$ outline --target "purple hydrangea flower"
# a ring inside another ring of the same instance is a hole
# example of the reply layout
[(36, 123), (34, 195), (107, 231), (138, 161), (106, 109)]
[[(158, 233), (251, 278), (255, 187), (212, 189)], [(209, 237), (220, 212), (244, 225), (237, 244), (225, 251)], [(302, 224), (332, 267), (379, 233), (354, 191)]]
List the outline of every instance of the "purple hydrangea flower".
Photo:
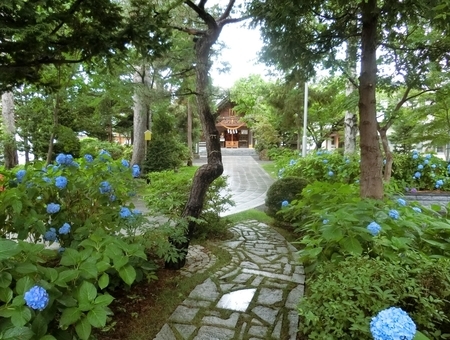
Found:
[(33, 309), (42, 311), (48, 305), (49, 301), (49, 296), (47, 292), (44, 288), (37, 285), (35, 285), (26, 292), (25, 291), (24, 298), (27, 306)]

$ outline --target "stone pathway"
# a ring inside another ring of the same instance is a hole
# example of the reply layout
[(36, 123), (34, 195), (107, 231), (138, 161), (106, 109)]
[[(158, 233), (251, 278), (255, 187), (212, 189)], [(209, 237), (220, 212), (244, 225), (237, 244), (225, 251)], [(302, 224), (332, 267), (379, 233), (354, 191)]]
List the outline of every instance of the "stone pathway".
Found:
[[(305, 278), (302, 266), (297, 263), (296, 249), (279, 234), (263, 223), (249, 220), (230, 229), (235, 235), (234, 239), (223, 243), (222, 247), (230, 252), (232, 259), (229, 265), (216, 272), (193, 290), (188, 297), (176, 309), (154, 339), (159, 340), (215, 340), (240, 339), (244, 340), (269, 339), (295, 340), (297, 335), (298, 321), (297, 304), (303, 295)], [(212, 256), (204, 253), (204, 249), (192, 248), (188, 256), (185, 274), (190, 275), (197, 269), (206, 270), (205, 267), (192, 268), (194, 256), (200, 256), (204, 266), (211, 266), (216, 259)]]

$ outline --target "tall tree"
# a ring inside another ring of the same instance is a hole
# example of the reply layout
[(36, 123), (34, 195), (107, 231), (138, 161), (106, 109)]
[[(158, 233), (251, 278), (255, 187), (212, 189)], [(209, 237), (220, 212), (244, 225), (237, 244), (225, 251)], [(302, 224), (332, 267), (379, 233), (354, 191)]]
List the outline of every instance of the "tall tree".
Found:
[(2, 94), (2, 119), (4, 127), (4, 139), (3, 143), (4, 147), (4, 156), (5, 166), (8, 170), (12, 168), (18, 164), (18, 156), (16, 143), (15, 138), (16, 128), (15, 121), (15, 117), (14, 96), (12, 92), (6, 92)]
[[(408, 0), (400, 2), (392, 0), (384, 1), (371, 0), (346, 2), (310, 0), (306, 1), (269, 0), (263, 1), (253, 0), (249, 10), (255, 17), (255, 22), (261, 24), (266, 45), (263, 52), (264, 59), (289, 73), (301, 74), (308, 80), (314, 73), (314, 67), (321, 63), (329, 68), (338, 67), (343, 43), (352, 38), (358, 39), (358, 46), (360, 67), (358, 87), (359, 101), (359, 121), (361, 164), (361, 197), (381, 198), (383, 194), (383, 183), (381, 173), (382, 159), (377, 130), (376, 89), (379, 84), (378, 79), (377, 48), (380, 52), (378, 61), (386, 66), (395, 64), (395, 71), (382, 78), (383, 82), (398, 87), (398, 79), (407, 84), (412, 75), (419, 75), (422, 81), (430, 67), (442, 67), (450, 58), (449, 50), (450, 41), (445, 33), (449, 25), (448, 21), (437, 17), (436, 7), (439, 1)], [(396, 58), (401, 51), (404, 58)]]
[(202, 210), (206, 193), (211, 183), (223, 173), (223, 167), (219, 135), (215, 125), (215, 117), (210, 104), (211, 98), (209, 72), (211, 65), (211, 55), (213, 46), (216, 42), (224, 26), (231, 23), (240, 21), (246, 18), (232, 18), (231, 16), (235, 0), (229, 0), (224, 10), (217, 16), (211, 13), (209, 9), (205, 7), (207, 0), (199, 0), (197, 4), (189, 0), (185, 0), (184, 4), (196, 13), (201, 22), (203, 27), (199, 28), (197, 24), (194, 27), (178, 26), (179, 30), (187, 33), (193, 36), (194, 43), (196, 84), (195, 92), (202, 130), (206, 141), (207, 159), (207, 164), (203, 165), (196, 171), (187, 203), (183, 211), (182, 217), (188, 220), (187, 242), (180, 244), (176, 244), (180, 251), (181, 259), (175, 263), (170, 261), (165, 264), (169, 268), (179, 268), (185, 264), (185, 258), (189, 244), (189, 239), (192, 235), (196, 226), (195, 220), (199, 217)]

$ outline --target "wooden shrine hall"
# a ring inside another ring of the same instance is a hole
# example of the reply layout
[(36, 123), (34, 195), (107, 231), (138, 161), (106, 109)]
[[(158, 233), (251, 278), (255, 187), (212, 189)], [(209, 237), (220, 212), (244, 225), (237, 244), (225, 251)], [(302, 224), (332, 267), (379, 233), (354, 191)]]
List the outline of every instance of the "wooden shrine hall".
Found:
[(228, 148), (252, 148), (254, 144), (251, 130), (247, 126), (245, 122), (243, 122), (233, 109), (235, 105), (228, 100), (224, 100), (218, 106), (216, 127), (220, 135), (221, 147)]

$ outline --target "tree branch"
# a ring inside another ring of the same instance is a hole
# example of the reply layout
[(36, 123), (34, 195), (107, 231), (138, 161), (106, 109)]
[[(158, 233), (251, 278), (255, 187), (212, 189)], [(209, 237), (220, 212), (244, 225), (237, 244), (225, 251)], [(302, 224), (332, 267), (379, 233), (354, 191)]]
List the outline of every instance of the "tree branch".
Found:
[(232, 18), (224, 19), (218, 22), (218, 25), (221, 27), (225, 26), (226, 24), (240, 22), (248, 19), (252, 17), (250, 16), (243, 16), (245, 17), (237, 18)]
[(201, 19), (209, 26), (207, 27), (217, 27), (217, 24), (215, 20), (210, 14), (206, 12), (204, 8), (204, 4), (206, 3), (206, 0), (204, 0), (200, 1), (199, 6), (195, 5), (191, 0), (186, 0), (183, 2), (196, 12)]
[(188, 33), (188, 34), (196, 36), (200, 36), (205, 34), (207, 32), (203, 30), (200, 30), (189, 28), (174, 26), (170, 26), (173, 28), (182, 32)]
[(235, 0), (229, 0), (229, 2), (225, 10), (221, 16), (220, 17), (218, 21), (220, 21), (225, 19), (230, 15), (233, 5), (234, 7)]

